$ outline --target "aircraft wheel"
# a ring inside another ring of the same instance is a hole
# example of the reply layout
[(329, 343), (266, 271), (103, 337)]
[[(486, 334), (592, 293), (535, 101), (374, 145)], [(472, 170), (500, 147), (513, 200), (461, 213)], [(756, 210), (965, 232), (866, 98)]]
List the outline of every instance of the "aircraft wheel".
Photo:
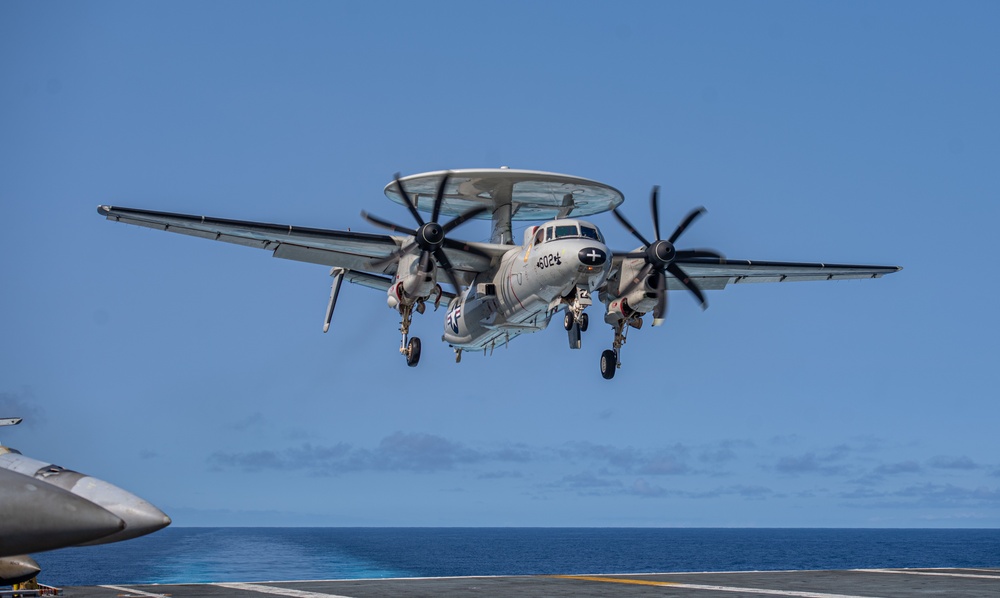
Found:
[(589, 322), (589, 317), (587, 313), (583, 313), (578, 320), (578, 324), (581, 332), (585, 332), (587, 330)]
[(617, 357), (614, 350), (609, 349), (602, 352), (600, 363), (601, 373), (604, 379), (611, 379), (614, 377), (617, 366)]
[(567, 311), (564, 317), (564, 327), (567, 331), (571, 330), (574, 324), (574, 320), (573, 316), (571, 312)]
[(415, 367), (419, 362), (421, 350), (421, 343), (419, 338), (414, 337), (409, 340), (407, 347), (406, 363), (410, 367)]

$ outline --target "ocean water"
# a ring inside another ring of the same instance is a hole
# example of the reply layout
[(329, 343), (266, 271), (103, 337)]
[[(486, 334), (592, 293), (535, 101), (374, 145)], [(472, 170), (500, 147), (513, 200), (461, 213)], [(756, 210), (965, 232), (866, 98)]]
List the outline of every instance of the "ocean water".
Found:
[(34, 555), (43, 568), (41, 582), (58, 586), (128, 583), (162, 583), (373, 578), (433, 576), (832, 569), (896, 567), (1000, 567), (1000, 530), (938, 529), (796, 529), (584, 528), (168, 528), (144, 538), (101, 546), (73, 548)]

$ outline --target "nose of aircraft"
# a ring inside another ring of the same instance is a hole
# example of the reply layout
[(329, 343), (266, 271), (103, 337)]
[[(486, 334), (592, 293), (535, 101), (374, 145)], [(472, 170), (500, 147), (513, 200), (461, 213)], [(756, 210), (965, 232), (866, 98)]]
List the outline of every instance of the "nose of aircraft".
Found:
[(125, 528), (119, 532), (81, 545), (95, 545), (116, 542), (134, 538), (154, 532), (171, 524), (171, 519), (162, 511), (147, 501), (129, 492), (102, 480), (87, 475), (78, 481), (72, 491), (76, 494), (103, 507), (125, 522)]
[(100, 538), (124, 530), (125, 524), (121, 519), (100, 506), (70, 492), (21, 474), (0, 468), (0, 556), (18, 555), (70, 546)]
[(599, 266), (604, 264), (607, 259), (607, 252), (605, 248), (593, 246), (590, 246), (578, 251), (578, 258), (583, 265), (588, 266)]
[(15, 555), (17, 556), (0, 557), (0, 585), (10, 585), (23, 582), (36, 577), (41, 570), (40, 566), (34, 559), (27, 555)]

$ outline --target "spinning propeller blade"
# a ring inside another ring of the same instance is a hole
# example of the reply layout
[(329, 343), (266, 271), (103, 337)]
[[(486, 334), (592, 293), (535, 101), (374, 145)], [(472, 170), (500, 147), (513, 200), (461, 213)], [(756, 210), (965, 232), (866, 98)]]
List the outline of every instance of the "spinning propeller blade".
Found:
[(371, 262), (372, 267), (380, 268), (398, 260), (416, 245), (421, 250), (419, 258), (419, 269), (423, 272), (430, 272), (432, 256), (440, 264), (457, 293), (461, 293), (461, 285), (450, 261), (443, 250), (443, 247), (464, 250), (487, 258), (491, 257), (484, 252), (466, 245), (446, 238), (447, 234), (462, 224), (486, 211), (486, 206), (474, 208), (460, 215), (443, 225), (438, 222), (444, 198), (445, 188), (451, 175), (450, 171), (445, 173), (436, 190), (430, 221), (426, 223), (421, 217), (416, 205), (404, 188), (399, 172), (394, 175), (394, 181), (404, 203), (419, 225), (416, 229), (411, 229), (371, 215), (363, 211), (361, 216), (374, 225), (397, 232), (413, 236), (413, 240), (389, 255)]
[(707, 302), (701, 289), (684, 271), (677, 262), (700, 258), (724, 259), (723, 255), (711, 249), (676, 250), (674, 244), (694, 221), (706, 212), (705, 208), (699, 207), (691, 211), (681, 222), (667, 240), (662, 240), (660, 232), (659, 195), (659, 186), (653, 186), (650, 203), (655, 239), (651, 244), (616, 208), (613, 213), (617, 220), (644, 245), (643, 250), (624, 254), (625, 259), (643, 259), (645, 263), (638, 273), (619, 292), (621, 297), (627, 295), (641, 283), (646, 282), (654, 291), (657, 303), (653, 311), (653, 326), (661, 325), (665, 318), (667, 301), (667, 283), (666, 276), (668, 272), (677, 279), (697, 298), (703, 309), (707, 308)]

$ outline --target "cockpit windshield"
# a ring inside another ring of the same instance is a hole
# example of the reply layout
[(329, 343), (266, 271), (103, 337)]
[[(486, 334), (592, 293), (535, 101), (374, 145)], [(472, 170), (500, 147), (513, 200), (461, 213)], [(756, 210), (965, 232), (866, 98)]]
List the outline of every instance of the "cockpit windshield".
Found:
[(582, 236), (588, 238), (598, 241), (603, 243), (600, 233), (597, 229), (586, 225), (581, 225), (580, 228)]
[(572, 225), (559, 225), (555, 227), (555, 237), (557, 238), (577, 237), (579, 236), (578, 227), (574, 224)]
[(603, 238), (597, 228), (587, 224), (579, 224), (574, 223), (568, 224), (551, 225), (539, 230), (535, 240), (535, 244), (550, 241), (555, 239), (572, 238), (588, 238), (603, 243)]

